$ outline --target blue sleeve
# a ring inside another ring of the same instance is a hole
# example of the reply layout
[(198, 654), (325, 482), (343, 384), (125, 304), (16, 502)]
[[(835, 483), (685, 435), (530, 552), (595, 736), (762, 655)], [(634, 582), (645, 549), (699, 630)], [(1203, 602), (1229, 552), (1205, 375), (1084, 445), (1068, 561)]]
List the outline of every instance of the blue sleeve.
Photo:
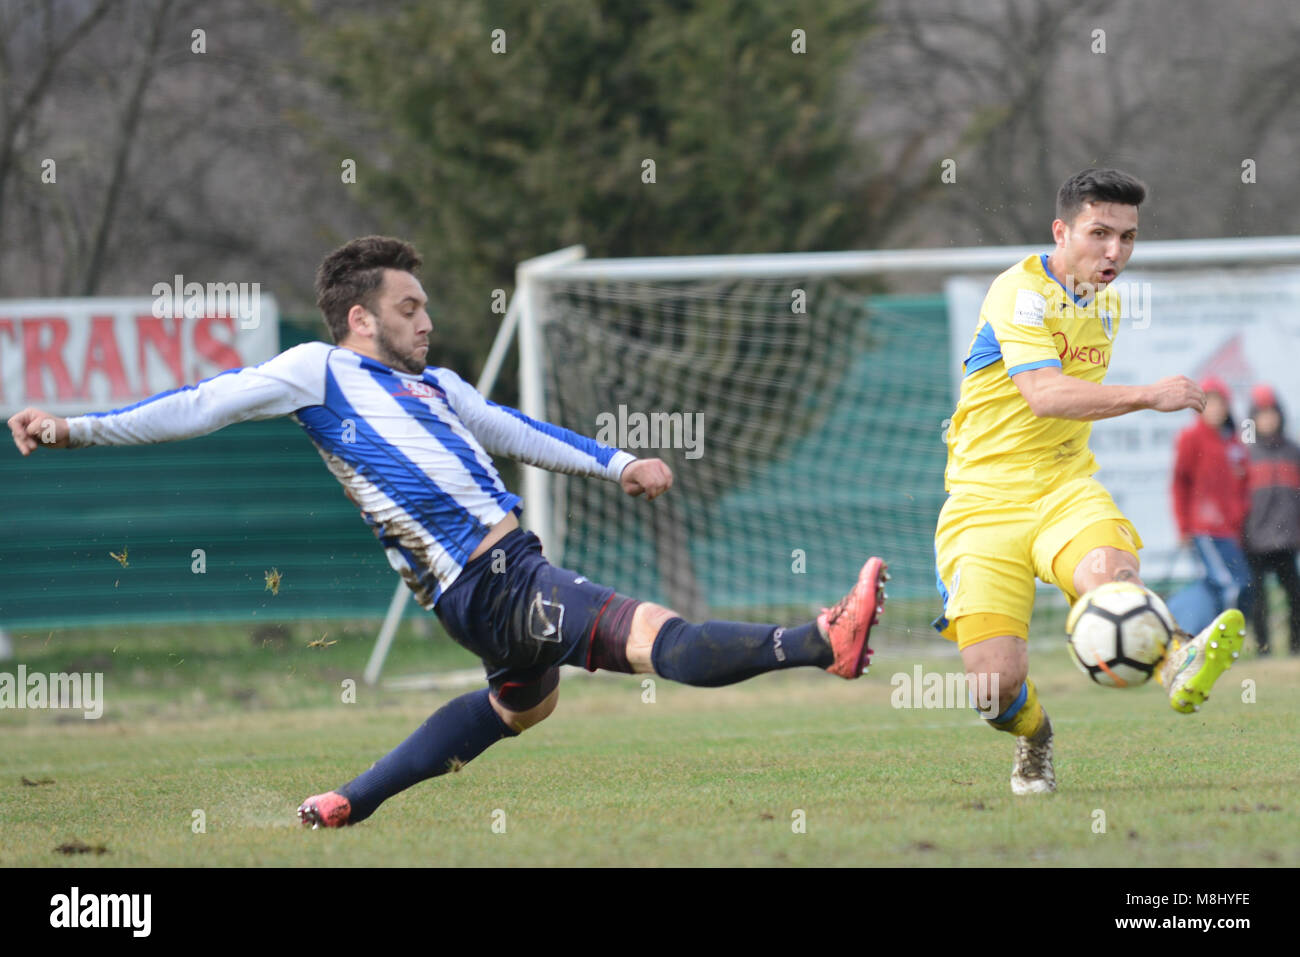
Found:
[(552, 471), (618, 480), (625, 466), (635, 460), (635, 456), (551, 423), (538, 421), (515, 409), (488, 401), (475, 389), (450, 370), (436, 369), (435, 376), (446, 393), (455, 412), (489, 453), (502, 455)]

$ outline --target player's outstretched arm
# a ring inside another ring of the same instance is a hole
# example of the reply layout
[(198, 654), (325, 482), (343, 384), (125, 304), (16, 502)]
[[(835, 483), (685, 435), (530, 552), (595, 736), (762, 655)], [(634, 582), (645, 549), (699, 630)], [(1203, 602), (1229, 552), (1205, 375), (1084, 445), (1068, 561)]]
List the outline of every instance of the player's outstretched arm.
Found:
[(15, 444), (22, 455), (26, 456), (42, 445), (52, 448), (67, 448), (69, 440), (69, 428), (67, 419), (50, 414), (39, 409), (29, 407), (11, 416), (8, 421)]
[(1190, 409), (1202, 411), (1206, 397), (1199, 387), (1185, 376), (1165, 377), (1150, 385), (1127, 386), (1097, 384), (1062, 373), (1060, 369), (1050, 366), (1017, 373), (1011, 378), (1037, 417), (1090, 421), (1108, 418), (1146, 409), (1168, 412)]
[(9, 420), (14, 442), (25, 456), (39, 445), (74, 448), (93, 445), (135, 445), (165, 442), (205, 435), (233, 423), (281, 416), (323, 401), (326, 360), (331, 347), (324, 343), (305, 343), (254, 367), (229, 370), (195, 385), (158, 394), (125, 408), (63, 419), (34, 408), (24, 409)]

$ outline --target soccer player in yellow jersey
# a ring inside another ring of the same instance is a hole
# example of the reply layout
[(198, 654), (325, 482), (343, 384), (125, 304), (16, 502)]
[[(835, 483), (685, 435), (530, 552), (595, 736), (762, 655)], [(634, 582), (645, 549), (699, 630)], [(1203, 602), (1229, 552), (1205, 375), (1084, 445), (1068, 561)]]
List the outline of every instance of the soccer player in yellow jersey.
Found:
[[(1145, 409), (1168, 412), (1205, 407), (1205, 395), (1186, 376), (1169, 376), (1149, 385), (1102, 385), (1120, 326), (1120, 299), (1111, 286), (1133, 253), (1145, 184), (1115, 169), (1086, 169), (1068, 179), (1058, 191), (1052, 253), (1031, 256), (1002, 273), (989, 288), (966, 359), (960, 397), (948, 432), (947, 498), (936, 529), (936, 571), (945, 611), (934, 626), (958, 645), (966, 671), (976, 677), (977, 686), (998, 689), (997, 715), (985, 715), (993, 727), (1018, 737), (1011, 783), (1014, 794), (1055, 791), (1051, 724), (1028, 677), (1027, 636), (1037, 578), (1060, 588), (1070, 601), (1108, 581), (1139, 582), (1139, 533), (1093, 476), (1098, 466), (1088, 446), (1091, 421)], [(1241, 646), (1245, 623), (1240, 612), (1230, 608), (1194, 639), (1179, 631), (1156, 672), (1176, 711), (1196, 711)]]

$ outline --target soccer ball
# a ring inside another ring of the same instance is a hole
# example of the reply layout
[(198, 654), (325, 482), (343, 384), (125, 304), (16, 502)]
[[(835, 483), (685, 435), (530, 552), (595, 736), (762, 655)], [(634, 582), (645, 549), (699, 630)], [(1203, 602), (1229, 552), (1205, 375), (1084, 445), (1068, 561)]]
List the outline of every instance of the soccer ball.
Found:
[(1163, 601), (1150, 590), (1131, 582), (1109, 582), (1080, 597), (1071, 610), (1065, 623), (1070, 655), (1075, 664), (1095, 682), (1106, 687), (1133, 687), (1146, 683), (1163, 656), (1175, 628), (1174, 621)]

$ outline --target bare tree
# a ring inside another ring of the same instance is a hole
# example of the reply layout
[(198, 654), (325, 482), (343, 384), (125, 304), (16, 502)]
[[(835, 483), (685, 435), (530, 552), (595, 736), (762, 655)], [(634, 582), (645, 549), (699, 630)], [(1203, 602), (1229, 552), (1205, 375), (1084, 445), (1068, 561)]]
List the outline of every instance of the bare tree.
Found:
[(117, 127), (116, 142), (112, 149), (111, 173), (104, 193), (102, 206), (93, 230), (93, 237), (80, 291), (83, 296), (93, 296), (98, 289), (104, 265), (105, 253), (127, 172), (128, 159), (139, 129), (145, 94), (157, 71), (159, 50), (172, 6), (172, 0), (158, 0), (153, 9), (148, 40), (138, 62)]
[[(4, 225), (7, 193), (20, 137), (28, 130), (41, 106), (50, 93), (59, 70), (69, 55), (96, 27), (116, 4), (118, 0), (98, 0), (81, 17), (74, 16), (69, 27), (57, 3), (5, 4), (0, 7), (0, 231)], [(31, 74), (31, 79), (24, 85), (18, 77)], [(4, 264), (0, 260), (0, 277)]]
[[(885, 26), (864, 51), (856, 82), (869, 94), (858, 123), (868, 136), (909, 143), (930, 182), (939, 183), (942, 162), (950, 159), (956, 178), (915, 205), (891, 238), (909, 244), (998, 243), (1046, 240), (1055, 187), (1070, 173), (1090, 164), (1130, 168), (1152, 186), (1151, 213), (1144, 213), (1144, 235), (1168, 238), (1289, 232), (1300, 208), (1300, 195), (1283, 188), (1282, 172), (1300, 141), (1298, 117), (1300, 9), (1285, 0), (1263, 0), (1229, 7), (1207, 0), (1156, 0), (1142, 4), (1117, 4), (1110, 0), (890, 0), (881, 7)], [(1241, 162), (1263, 154), (1275, 178), (1268, 189), (1242, 189)]]
[[(58, 160), (58, 184), (36, 184), (34, 176), (11, 175), (6, 218), (0, 222), (0, 272), (9, 295), (138, 294), (179, 271), (201, 280), (258, 280), (292, 310), (311, 306), (311, 275), (325, 243), (374, 228), (339, 179), (337, 162), (320, 155), (311, 127), (347, 128), (352, 120), (303, 67), (296, 27), (282, 7), (249, 0), (229, 0), (215, 9), (197, 0), (153, 0), (125, 5), (108, 0), (112, 13), (83, 30), (76, 56), (67, 58), (26, 113), (21, 135), (11, 150), (10, 169), (37, 169), (45, 156)], [(9, 8), (8, 63), (41, 32), (40, 14), (35, 5)]]

